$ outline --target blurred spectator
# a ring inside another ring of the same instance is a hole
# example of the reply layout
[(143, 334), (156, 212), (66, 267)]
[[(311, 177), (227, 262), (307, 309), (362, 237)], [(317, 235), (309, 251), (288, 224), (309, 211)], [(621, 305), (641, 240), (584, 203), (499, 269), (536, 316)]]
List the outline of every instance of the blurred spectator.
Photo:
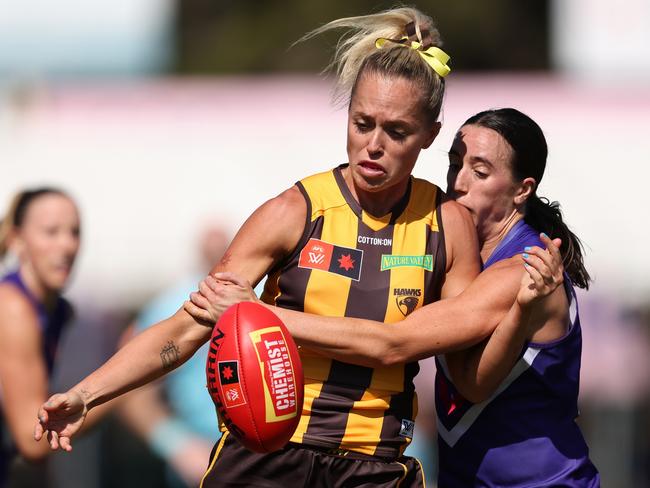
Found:
[[(213, 403), (205, 388), (205, 365), (208, 343), (206, 343), (189, 361), (160, 381), (149, 384), (127, 395), (119, 408), (121, 417), (134, 432), (147, 443), (150, 449), (168, 465), (167, 484), (172, 487), (197, 486), (206, 470), (210, 452), (218, 436), (218, 425)], [(192, 292), (196, 290), (199, 282), (211, 267), (221, 259), (229, 241), (229, 237), (220, 224), (209, 224), (201, 231), (198, 244), (201, 263), (199, 271), (161, 294), (145, 306), (123, 337), (124, 342), (148, 327), (174, 314)]]
[(49, 384), (54, 365), (60, 334), (72, 315), (71, 305), (60, 295), (69, 279), (80, 245), (80, 221), (77, 207), (70, 197), (60, 190), (51, 188), (40, 188), (21, 192), (16, 195), (0, 227), (0, 259), (10, 250), (19, 264), (0, 280), (0, 404), (2, 408), (0, 459), (0, 487), (48, 486), (45, 465), (27, 462), (41, 460), (50, 452), (47, 441), (35, 442), (33, 436), (34, 420), (39, 407), (49, 395)]

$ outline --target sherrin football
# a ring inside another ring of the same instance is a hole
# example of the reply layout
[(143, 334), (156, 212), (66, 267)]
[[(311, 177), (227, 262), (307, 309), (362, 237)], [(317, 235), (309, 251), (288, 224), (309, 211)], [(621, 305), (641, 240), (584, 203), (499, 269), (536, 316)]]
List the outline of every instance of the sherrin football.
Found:
[(296, 345), (282, 321), (272, 312), (260, 304), (249, 302), (241, 302), (228, 308), (214, 327), (211, 339), (206, 368), (207, 386), (220, 418), (231, 433), (247, 448), (256, 452), (270, 452), (282, 448), (290, 439), (299, 421), (303, 403), (303, 387), (304, 381), (301, 362)]

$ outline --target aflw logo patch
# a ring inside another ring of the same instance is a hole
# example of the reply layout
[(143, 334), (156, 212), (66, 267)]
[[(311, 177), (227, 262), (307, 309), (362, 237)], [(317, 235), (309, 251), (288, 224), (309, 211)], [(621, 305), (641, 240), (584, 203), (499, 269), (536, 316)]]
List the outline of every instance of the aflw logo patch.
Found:
[(240, 384), (238, 371), (239, 369), (239, 361), (220, 361), (218, 364), (219, 379), (224, 393), (224, 402), (228, 407), (232, 407), (245, 404), (246, 402)]
[(298, 266), (302, 268), (316, 269), (340, 275), (359, 281), (363, 257), (363, 251), (361, 250), (334, 245), (317, 239), (312, 238), (301, 251)]

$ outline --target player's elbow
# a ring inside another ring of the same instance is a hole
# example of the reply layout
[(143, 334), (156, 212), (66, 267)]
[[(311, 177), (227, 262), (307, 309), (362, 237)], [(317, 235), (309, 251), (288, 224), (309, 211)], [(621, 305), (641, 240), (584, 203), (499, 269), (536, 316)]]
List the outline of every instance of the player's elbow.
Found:
[(390, 334), (382, 340), (381, 347), (381, 352), (376, 359), (380, 362), (380, 366), (389, 367), (413, 361), (414, 359), (410, 353), (407, 341), (395, 334)]
[(474, 404), (482, 402), (486, 400), (492, 395), (493, 391), (480, 373), (469, 368), (464, 363), (465, 357), (454, 355), (447, 355), (446, 358), (448, 368), (451, 375), (451, 379), (455, 387), (462, 397)]
[(471, 380), (458, 381), (456, 386), (460, 394), (467, 400), (475, 404), (483, 402), (489, 399), (493, 394), (495, 390), (493, 386), (483, 383), (478, 379), (475, 378)]
[(403, 353), (399, 347), (389, 347), (384, 348), (380, 356), (376, 358), (377, 366), (384, 367), (390, 367), (395, 365), (404, 363), (403, 357)]
[(468, 391), (460, 392), (466, 399), (475, 404), (483, 402), (490, 398), (492, 393), (488, 390), (484, 388), (477, 387), (466, 390)]

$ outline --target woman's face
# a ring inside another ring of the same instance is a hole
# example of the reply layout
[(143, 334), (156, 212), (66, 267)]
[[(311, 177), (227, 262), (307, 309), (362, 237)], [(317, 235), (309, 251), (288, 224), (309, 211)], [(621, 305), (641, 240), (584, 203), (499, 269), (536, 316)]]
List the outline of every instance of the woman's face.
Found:
[(76, 206), (68, 197), (58, 194), (50, 193), (38, 197), (29, 204), (21, 226), (17, 233), (18, 254), (21, 262), (21, 266), (27, 266), (43, 287), (48, 290), (59, 291), (63, 289), (69, 276), (79, 249), (80, 241), (80, 221)]
[(494, 130), (474, 125), (467, 125), (462, 127), (456, 135), (449, 154), (450, 162), (447, 177), (447, 191), (450, 196), (469, 210), (475, 223), (480, 241), (484, 242), (492, 237), (498, 235), (516, 207), (516, 197), (520, 194), (522, 185), (514, 180), (511, 169), (513, 150), (506, 140)]
[(410, 81), (400, 77), (388, 77), (372, 74), (365, 74), (359, 79), (349, 107), (347, 139), (347, 149), (350, 172), (357, 190), (372, 193), (390, 191), (403, 192), (421, 150), (431, 145), (439, 130), (441, 124), (428, 122), (423, 110), (420, 88)]

